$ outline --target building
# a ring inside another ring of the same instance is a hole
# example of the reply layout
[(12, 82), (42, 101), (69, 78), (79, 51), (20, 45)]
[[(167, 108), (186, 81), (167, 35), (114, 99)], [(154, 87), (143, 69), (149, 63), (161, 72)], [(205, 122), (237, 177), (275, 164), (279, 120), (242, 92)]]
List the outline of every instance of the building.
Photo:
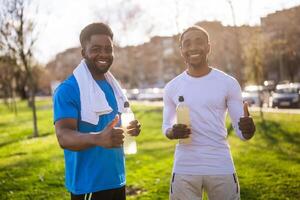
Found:
[(265, 64), (267, 79), (276, 80), (274, 81), (278, 82), (286, 80), (292, 81), (300, 81), (300, 43), (299, 39), (300, 35), (300, 5), (292, 8), (280, 11), (270, 14), (265, 17), (261, 18), (261, 22), (262, 32), (264, 37), (265, 49)]

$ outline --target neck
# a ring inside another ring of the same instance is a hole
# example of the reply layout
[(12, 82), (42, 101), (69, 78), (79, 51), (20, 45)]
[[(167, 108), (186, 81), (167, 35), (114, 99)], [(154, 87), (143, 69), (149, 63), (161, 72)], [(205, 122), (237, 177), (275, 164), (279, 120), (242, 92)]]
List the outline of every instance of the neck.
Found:
[(211, 70), (211, 69), (208, 65), (207, 63), (203, 63), (195, 66), (189, 65), (188, 64), (187, 71), (187, 72), (190, 76), (195, 77), (201, 77), (207, 75)]

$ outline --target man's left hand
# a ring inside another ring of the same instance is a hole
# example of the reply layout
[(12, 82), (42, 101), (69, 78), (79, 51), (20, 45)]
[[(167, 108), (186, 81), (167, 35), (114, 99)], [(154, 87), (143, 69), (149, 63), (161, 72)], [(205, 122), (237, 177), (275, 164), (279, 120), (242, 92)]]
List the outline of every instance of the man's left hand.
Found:
[(244, 117), (241, 117), (239, 122), (238, 124), (244, 138), (248, 140), (252, 138), (254, 135), (256, 129), (255, 126), (254, 122), (252, 118), (249, 113), (248, 109), (248, 105), (247, 102), (245, 102), (243, 107), (244, 109)]
[(131, 135), (132, 136), (137, 136), (139, 135), (141, 130), (141, 126), (139, 122), (137, 121), (139, 120), (134, 120), (133, 122), (132, 120), (127, 128), (127, 133)]

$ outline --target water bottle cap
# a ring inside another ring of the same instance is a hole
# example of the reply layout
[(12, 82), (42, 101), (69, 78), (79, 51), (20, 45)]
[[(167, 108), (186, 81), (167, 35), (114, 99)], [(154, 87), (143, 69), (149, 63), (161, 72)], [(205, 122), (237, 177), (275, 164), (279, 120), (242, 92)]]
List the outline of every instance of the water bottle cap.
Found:
[(124, 103), (124, 108), (129, 108), (130, 106), (129, 102), (127, 101), (125, 102)]
[(179, 96), (178, 100), (180, 101), (178, 102), (183, 102), (184, 101), (184, 97), (183, 96)]

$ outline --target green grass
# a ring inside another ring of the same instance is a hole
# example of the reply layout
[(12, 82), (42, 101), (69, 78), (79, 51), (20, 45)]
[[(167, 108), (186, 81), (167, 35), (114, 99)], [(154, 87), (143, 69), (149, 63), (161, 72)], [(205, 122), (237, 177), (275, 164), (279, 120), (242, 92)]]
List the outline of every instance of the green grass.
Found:
[[(40, 138), (28, 138), (32, 133), (31, 113), (24, 102), (18, 102), (18, 115), (16, 116), (12, 113), (1, 103), (0, 107), (0, 199), (47, 199), (56, 200), (69, 199), (69, 195), (64, 187), (64, 167), (63, 152), (58, 145), (53, 129), (51, 103), (50, 101), (41, 101), (37, 103), (38, 111)], [(265, 113), (265, 123), (261, 121), (257, 113), (253, 113), (257, 126), (256, 136), (250, 141), (246, 142), (240, 141), (231, 130), (229, 139), (235, 164), (239, 178), (242, 199), (250, 200), (255, 199), (300, 199), (300, 115), (276, 114)], [(148, 200), (168, 199), (169, 181), (172, 168), (174, 148), (176, 142), (165, 139), (161, 132), (162, 111), (161, 107), (155, 107), (139, 105), (134, 105), (134, 112), (142, 124), (142, 134), (137, 138), (138, 146), (138, 154), (128, 156), (126, 160), (127, 180), (127, 185), (135, 195), (128, 195), (128, 200), (135, 199)]]

